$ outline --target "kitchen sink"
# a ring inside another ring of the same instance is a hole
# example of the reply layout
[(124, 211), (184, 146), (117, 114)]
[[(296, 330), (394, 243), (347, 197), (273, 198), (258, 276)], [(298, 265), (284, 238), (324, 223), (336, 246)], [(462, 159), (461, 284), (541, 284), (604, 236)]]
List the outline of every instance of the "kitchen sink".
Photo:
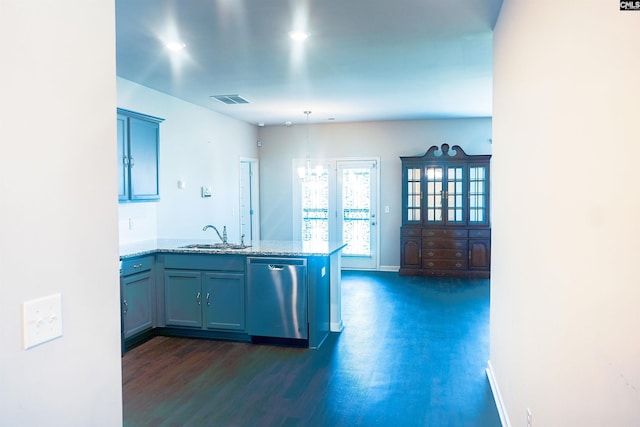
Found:
[(250, 245), (239, 244), (225, 243), (205, 244), (201, 244), (192, 244), (180, 247), (182, 248), (197, 249), (233, 249), (238, 250), (245, 249), (252, 246)]

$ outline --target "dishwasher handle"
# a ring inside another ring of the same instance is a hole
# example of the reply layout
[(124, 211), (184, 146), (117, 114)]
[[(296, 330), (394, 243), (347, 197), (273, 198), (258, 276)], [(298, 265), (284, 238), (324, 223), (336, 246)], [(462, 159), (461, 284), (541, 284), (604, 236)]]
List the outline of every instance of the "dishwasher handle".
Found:
[(271, 267), (275, 267), (276, 269), (285, 268), (289, 266), (302, 266), (306, 267), (307, 264), (306, 259), (302, 258), (268, 257), (248, 257), (247, 260), (249, 266), (255, 265), (258, 266), (265, 266), (270, 269)]
[(270, 264), (268, 266), (269, 270), (274, 271), (281, 271), (285, 269), (286, 268), (282, 265)]

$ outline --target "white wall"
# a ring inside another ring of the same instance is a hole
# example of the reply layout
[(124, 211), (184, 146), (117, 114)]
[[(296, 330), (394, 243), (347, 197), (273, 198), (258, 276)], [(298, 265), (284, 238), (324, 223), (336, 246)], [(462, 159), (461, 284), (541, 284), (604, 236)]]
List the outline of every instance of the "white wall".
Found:
[[(114, 426), (122, 424), (122, 412), (118, 262), (116, 182), (115, 69), (115, 10), (113, 1), (69, 0), (62, 2), (3, 0), (0, 4), (0, 38), (3, 42), (0, 70), (0, 222), (2, 229), (0, 240), (0, 399), (0, 426)], [(22, 349), (22, 302), (60, 292), (62, 296), (63, 336), (27, 350)]]
[[(213, 224), (222, 231), (222, 225), (228, 226), (229, 241), (239, 241), (239, 167), (241, 158), (258, 158), (257, 127), (222, 115), (121, 78), (117, 78), (118, 107), (166, 119), (160, 125), (160, 202), (148, 203), (124, 203), (119, 206), (120, 228), (120, 241), (124, 243), (157, 238), (217, 238), (211, 230), (205, 233), (201, 230), (205, 224)], [(202, 198), (200, 188), (205, 185), (213, 188), (212, 198)], [(178, 179), (186, 182), (186, 188), (178, 189)]]
[(640, 258), (640, 198), (638, 164), (640, 157), (640, 60), (637, 43), (640, 38), (640, 12), (619, 12), (617, 1), (529, 1), (505, 0), (494, 36), (493, 237), (491, 315), (491, 363), (512, 426), (525, 426), (526, 408), (531, 408), (534, 426), (640, 426), (640, 309), (640, 281), (637, 268)]
[[(309, 125), (309, 156), (314, 159), (333, 158), (380, 157), (380, 206), (389, 205), (390, 213), (379, 213), (381, 240), (380, 265), (384, 268), (395, 268), (399, 266), (400, 252), (399, 234), (401, 222), (401, 167), (400, 156), (423, 155), (430, 146), (444, 143), (461, 146), (467, 154), (491, 154), (491, 119), (487, 118), (467, 119), (374, 122)], [(261, 186), (261, 230), (263, 239), (284, 240), (291, 239), (293, 234), (292, 217), (292, 158), (304, 159), (307, 154), (306, 124), (290, 126), (275, 126), (260, 128), (259, 135), (262, 145), (260, 149)]]

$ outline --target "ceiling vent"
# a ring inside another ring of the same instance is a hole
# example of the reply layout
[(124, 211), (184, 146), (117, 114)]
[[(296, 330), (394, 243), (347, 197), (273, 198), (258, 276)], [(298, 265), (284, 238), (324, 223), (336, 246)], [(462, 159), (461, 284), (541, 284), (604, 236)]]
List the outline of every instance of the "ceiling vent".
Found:
[(211, 98), (221, 102), (228, 105), (241, 104), (247, 104), (250, 102), (238, 95), (236, 94), (234, 95), (217, 95), (211, 96)]

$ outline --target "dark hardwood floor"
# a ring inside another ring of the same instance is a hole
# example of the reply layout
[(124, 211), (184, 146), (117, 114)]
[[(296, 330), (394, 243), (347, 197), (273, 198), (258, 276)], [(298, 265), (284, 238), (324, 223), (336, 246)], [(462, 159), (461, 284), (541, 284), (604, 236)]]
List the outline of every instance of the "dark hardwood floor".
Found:
[(219, 341), (157, 337), (125, 354), (122, 359), (123, 371), (124, 426), (450, 426), (495, 427), (500, 423), (485, 372), (489, 351), (489, 280), (441, 279), (399, 276), (395, 273), (344, 271), (342, 293), (344, 332), (330, 336), (319, 350)]

